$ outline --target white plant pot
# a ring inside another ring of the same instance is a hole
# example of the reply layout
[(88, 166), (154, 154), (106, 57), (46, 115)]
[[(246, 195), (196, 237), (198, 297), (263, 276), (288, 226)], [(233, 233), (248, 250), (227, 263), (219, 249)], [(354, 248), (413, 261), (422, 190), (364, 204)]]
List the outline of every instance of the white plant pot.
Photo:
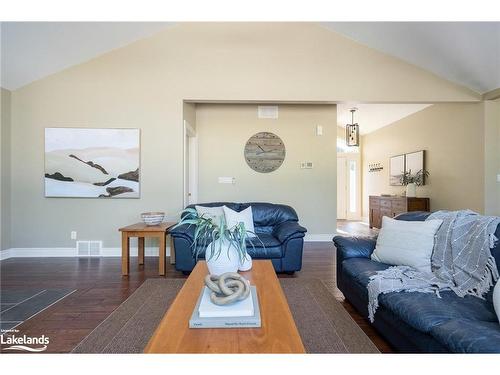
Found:
[(247, 253), (244, 259), (240, 263), (239, 267), (239, 271), (249, 271), (252, 267), (252, 260), (251, 256)]
[[(213, 249), (212, 248), (212, 243), (207, 246), (205, 256), (207, 263), (208, 270), (211, 275), (221, 275), (228, 272), (238, 272), (240, 265), (240, 260), (237, 248), (233, 244), (226, 240), (217, 239), (214, 243)], [(216, 255), (220, 248), (221, 248), (220, 254), (217, 257), (217, 255), (212, 256), (212, 249)]]
[(416, 187), (415, 183), (410, 183), (406, 185), (406, 197), (416, 197)]

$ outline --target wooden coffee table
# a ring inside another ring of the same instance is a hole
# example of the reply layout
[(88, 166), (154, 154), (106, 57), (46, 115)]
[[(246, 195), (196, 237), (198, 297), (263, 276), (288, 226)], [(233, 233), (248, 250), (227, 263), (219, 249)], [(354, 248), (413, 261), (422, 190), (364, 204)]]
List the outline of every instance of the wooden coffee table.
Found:
[[(138, 262), (140, 265), (144, 264), (144, 249), (145, 237), (154, 237), (159, 239), (159, 275), (165, 275), (166, 258), (166, 237), (168, 229), (177, 224), (173, 222), (166, 222), (153, 226), (147, 226), (144, 222), (134, 224), (118, 229), (122, 234), (122, 275), (125, 276), (129, 275), (130, 251), (130, 237), (138, 237)], [(172, 247), (171, 250), (173, 252)]]
[(252, 270), (240, 273), (256, 286), (260, 305), (262, 328), (256, 328), (190, 329), (188, 325), (192, 313), (204, 283), (203, 280), (208, 271), (205, 261), (199, 261), (160, 323), (145, 349), (145, 353), (305, 353), (304, 347), (274, 269), (270, 260), (254, 260)]

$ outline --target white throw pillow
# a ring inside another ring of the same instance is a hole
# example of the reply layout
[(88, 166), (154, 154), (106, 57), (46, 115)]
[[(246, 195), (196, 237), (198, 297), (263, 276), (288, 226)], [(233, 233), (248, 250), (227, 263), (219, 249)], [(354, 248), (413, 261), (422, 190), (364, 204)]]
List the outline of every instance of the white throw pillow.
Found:
[(443, 220), (411, 221), (396, 220), (384, 216), (382, 222), (382, 227), (379, 233), (375, 249), (371, 256), (372, 260), (392, 265), (401, 265), (413, 267), (422, 272), (431, 272), (431, 257), (433, 251), (435, 236)]
[(247, 233), (249, 237), (257, 237), (253, 233), (255, 231), (254, 227), (253, 218), (252, 207), (250, 206), (240, 212), (235, 211), (231, 209), (226, 206), (223, 206), (223, 210), (224, 212), (227, 225), (230, 228), (236, 225), (241, 222), (245, 225), (245, 230), (252, 232), (252, 233)]
[(222, 207), (223, 206), (213, 207), (208, 207), (196, 205), (195, 208), (197, 212), (199, 217), (203, 216), (205, 218), (211, 219), (216, 226), (220, 225), (220, 220), (222, 219), (220, 218), (224, 216), (224, 211)]
[(493, 294), (493, 301), (494, 309), (497, 315), (500, 324), (500, 280), (498, 280), (494, 289)]

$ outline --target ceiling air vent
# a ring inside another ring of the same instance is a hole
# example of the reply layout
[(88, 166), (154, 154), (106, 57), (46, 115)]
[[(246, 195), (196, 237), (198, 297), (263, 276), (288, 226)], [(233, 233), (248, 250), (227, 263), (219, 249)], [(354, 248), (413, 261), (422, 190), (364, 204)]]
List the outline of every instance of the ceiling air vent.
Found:
[(258, 106), (258, 118), (261, 119), (278, 119), (278, 106)]

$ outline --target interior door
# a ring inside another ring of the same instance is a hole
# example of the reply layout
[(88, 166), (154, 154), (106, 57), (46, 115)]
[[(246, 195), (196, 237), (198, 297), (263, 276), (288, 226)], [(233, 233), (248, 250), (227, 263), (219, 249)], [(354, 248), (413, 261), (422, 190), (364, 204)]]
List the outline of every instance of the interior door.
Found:
[(347, 219), (347, 172), (347, 159), (344, 157), (338, 157), (337, 160), (337, 219), (343, 220)]

